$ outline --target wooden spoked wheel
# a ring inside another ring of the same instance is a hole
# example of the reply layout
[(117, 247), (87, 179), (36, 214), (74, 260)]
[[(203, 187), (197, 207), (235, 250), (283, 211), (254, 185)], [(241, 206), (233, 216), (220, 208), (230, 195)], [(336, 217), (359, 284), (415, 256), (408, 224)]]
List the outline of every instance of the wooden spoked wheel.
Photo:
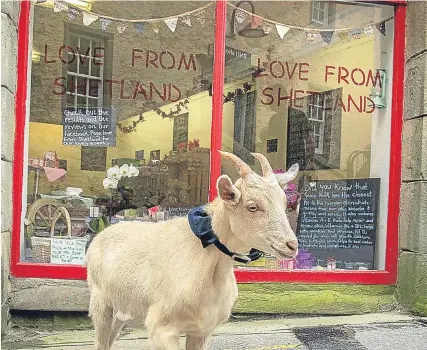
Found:
[[(25, 221), (25, 231), (27, 240), (30, 241), (32, 235), (43, 236), (49, 236), (54, 218), (54, 216), (58, 208), (62, 207), (66, 210), (61, 202), (55, 199), (49, 198), (41, 198), (32, 203), (28, 210)], [(57, 220), (55, 224), (55, 232), (62, 234), (67, 232), (68, 228), (68, 221), (64, 214), (63, 216)]]

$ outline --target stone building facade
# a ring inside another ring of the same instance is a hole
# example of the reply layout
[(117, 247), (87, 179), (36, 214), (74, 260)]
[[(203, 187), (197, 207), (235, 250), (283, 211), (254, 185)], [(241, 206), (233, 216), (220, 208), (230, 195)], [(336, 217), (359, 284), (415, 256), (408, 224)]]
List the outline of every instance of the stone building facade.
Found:
[[(325, 312), (325, 305), (319, 306), (319, 310), (289, 310), (277, 295), (285, 290), (298, 291), (301, 298), (312, 297), (304, 293), (315, 293), (320, 297), (324, 291), (334, 292), (343, 302), (348, 301), (346, 312), (355, 312), (378, 311), (378, 307), (390, 308), (394, 306), (393, 296), (408, 310), (427, 316), (427, 111), (427, 1), (408, 1), (406, 30), (405, 73), (404, 118), (402, 141), (402, 178), (400, 208), (400, 231), (399, 272), (397, 288), (389, 287), (377, 289), (364, 285), (365, 292), (346, 286), (309, 286), (294, 285), (288, 286), (266, 285), (257, 290), (252, 284), (241, 287), (243, 302), (237, 306), (237, 311), (256, 312)], [(12, 278), (9, 271), (10, 244), (12, 220), (12, 174), (15, 104), (17, 53), (17, 29), (19, 17), (19, 1), (1, 1), (2, 31), (2, 82), (1, 86), (2, 102), (2, 149), (1, 153), (2, 199), (1, 233), (2, 251), (1, 261), (2, 275), (2, 334), (7, 330), (10, 309), (26, 310), (86, 311), (88, 304), (88, 292), (85, 281)], [(367, 306), (361, 311), (358, 303), (351, 304), (351, 300), (365, 300)], [(254, 294), (263, 295), (264, 299), (257, 303), (253, 301)], [(252, 303), (245, 303), (245, 296), (251, 299)], [(265, 302), (266, 297), (271, 303)]]

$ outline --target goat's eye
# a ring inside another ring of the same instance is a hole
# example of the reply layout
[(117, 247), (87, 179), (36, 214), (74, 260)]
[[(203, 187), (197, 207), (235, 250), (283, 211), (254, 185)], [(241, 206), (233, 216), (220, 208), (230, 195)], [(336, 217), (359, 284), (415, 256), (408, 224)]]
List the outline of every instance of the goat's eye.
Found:
[(256, 212), (258, 208), (256, 204), (251, 204), (247, 207), (250, 212)]

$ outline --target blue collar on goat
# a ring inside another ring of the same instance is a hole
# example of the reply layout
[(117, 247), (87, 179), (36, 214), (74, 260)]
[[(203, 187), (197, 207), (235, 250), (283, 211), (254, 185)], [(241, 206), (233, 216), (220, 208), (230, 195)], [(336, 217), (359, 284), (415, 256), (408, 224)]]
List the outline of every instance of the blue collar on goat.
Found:
[(199, 238), (204, 248), (212, 244), (214, 244), (220, 251), (226, 255), (231, 257), (234, 261), (247, 264), (248, 263), (256, 260), (262, 257), (263, 253), (260, 251), (252, 248), (248, 255), (243, 255), (234, 253), (229, 250), (225, 245), (220, 242), (218, 238), (213, 231), (211, 223), (211, 217), (204, 211), (204, 206), (200, 206), (191, 210), (188, 215), (189, 224), (195, 236)]

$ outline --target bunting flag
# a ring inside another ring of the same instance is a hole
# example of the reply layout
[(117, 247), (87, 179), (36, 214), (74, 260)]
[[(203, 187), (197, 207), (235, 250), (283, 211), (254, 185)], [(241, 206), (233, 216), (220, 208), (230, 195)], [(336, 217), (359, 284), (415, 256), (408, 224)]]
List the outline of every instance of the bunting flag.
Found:
[(352, 37), (356, 39), (360, 39), (362, 35), (362, 30), (359, 28), (354, 28), (349, 31), (349, 32)]
[(83, 13), (83, 24), (86, 26), (88, 26), (94, 22), (98, 19), (98, 16), (96, 15), (84, 12)]
[(342, 42), (346, 42), (348, 39), (348, 32), (346, 31), (342, 31), (344, 32), (338, 32), (338, 34), (340, 38), (340, 39)]
[(159, 33), (160, 29), (160, 24), (162, 24), (158, 21), (153, 21), (155, 22), (151, 22), (151, 27), (153, 31), (157, 34)]
[(196, 18), (198, 22), (202, 25), (206, 24), (205, 23), (205, 10), (203, 9), (200, 10), (193, 13), (193, 14)]
[(177, 25), (178, 21), (178, 17), (174, 17), (174, 18), (165, 19), (164, 21), (165, 23), (172, 32), (175, 32)]
[(317, 37), (318, 33), (313, 31), (307, 31), (306, 33), (306, 37), (307, 39), (310, 43), (314, 41)]
[(134, 26), (136, 30), (138, 33), (142, 33), (144, 27), (144, 23), (142, 22), (136, 22), (138, 23), (134, 23)]
[(264, 33), (268, 35), (273, 29), (273, 25), (269, 22), (263, 21), (262, 25)]
[(68, 16), (69, 20), (73, 20), (76, 19), (77, 15), (79, 15), (80, 11), (74, 8), (68, 8)]
[(181, 17), (180, 16), (180, 20), (185, 24), (186, 24), (186, 25), (191, 27), (192, 26), (191, 22), (191, 18), (190, 15), (185, 15)]
[(385, 21), (382, 22), (375, 25), (379, 32), (385, 36), (386, 36), (386, 30)]
[(263, 22), (262, 18), (257, 16), (253, 16), (251, 23), (251, 28), (253, 29), (257, 28), (261, 26)]
[(364, 34), (369, 37), (373, 36), (374, 34), (374, 30), (372, 25), (369, 25), (364, 27)]
[(322, 31), (321, 30), (320, 35), (322, 39), (326, 44), (330, 44), (330, 41), (331, 43), (333, 37), (334, 31)]
[(289, 27), (283, 25), (277, 24), (276, 25), (276, 29), (278, 34), (283, 41), (283, 39), (284, 37), (290, 29)]
[(68, 10), (68, 6), (64, 3), (58, 0), (54, 0), (54, 12), (59, 13), (57, 12), (66, 11)]
[(99, 23), (100, 21), (100, 26), (103, 31), (107, 30), (107, 29), (110, 25), (111, 24), (111, 20), (106, 18), (100, 18)]
[(235, 14), (236, 21), (240, 24), (242, 24), (248, 16), (248, 14), (247, 13), (240, 10), (237, 10)]
[(116, 26), (117, 30), (119, 33), (123, 33), (126, 29), (128, 24), (125, 22), (116, 22)]

